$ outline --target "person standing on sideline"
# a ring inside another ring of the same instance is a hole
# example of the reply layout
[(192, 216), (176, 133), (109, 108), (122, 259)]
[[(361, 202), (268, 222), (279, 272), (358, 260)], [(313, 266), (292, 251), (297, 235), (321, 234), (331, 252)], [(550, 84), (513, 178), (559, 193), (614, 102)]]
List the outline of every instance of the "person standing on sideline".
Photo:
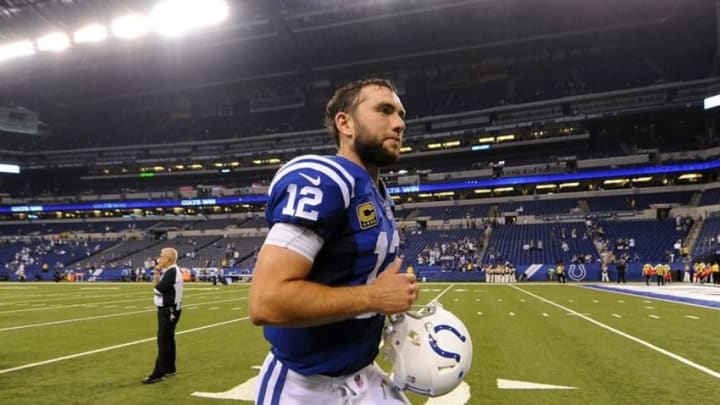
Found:
[(602, 262), (601, 265), (601, 282), (605, 283), (610, 281), (609, 278), (609, 267), (607, 262)]
[(172, 376), (176, 374), (176, 353), (175, 332), (182, 310), (183, 286), (182, 273), (177, 265), (178, 251), (173, 248), (163, 248), (153, 272), (154, 302), (157, 308), (157, 317), (158, 323), (157, 342), (158, 352), (153, 372), (141, 381), (145, 384), (151, 384), (164, 380), (164, 376)]
[(218, 277), (218, 273), (216, 268), (212, 268), (211, 271), (210, 276), (213, 287), (217, 285)]
[(623, 255), (620, 259), (616, 264), (617, 276), (617, 282), (618, 284), (622, 282), (624, 285), (626, 282), (625, 273), (627, 265), (626, 263), (626, 259)]
[(646, 280), (646, 285), (649, 286), (650, 284), (651, 277), (653, 276), (655, 271), (653, 267), (650, 263), (646, 263), (643, 267), (642, 273)]
[(691, 259), (689, 256), (685, 256), (683, 260), (684, 271), (683, 272), (683, 283), (691, 283)]
[(254, 325), (263, 325), (265, 339), (272, 345), (260, 372), (256, 404), (410, 404), (403, 393), (394, 387), (383, 371), (375, 364), (386, 315), (408, 311), (417, 300), (418, 288), (415, 275), (400, 272), (402, 261), (396, 257), (400, 242), (393, 201), (379, 175), (380, 168), (392, 163), (398, 158), (405, 126), (405, 110), (393, 85), (384, 79), (368, 79), (351, 83), (337, 90), (326, 106), (325, 124), (338, 146), (336, 156), (304, 155), (291, 160), (278, 170), (269, 187), (266, 217), (270, 230), (259, 253), (249, 294), (249, 315)]
[(655, 265), (654, 270), (655, 268), (656, 281), (658, 286), (665, 285), (664, 271), (665, 269), (663, 264), (659, 263)]
[(562, 284), (566, 283), (565, 268), (563, 261), (559, 261), (556, 265), (556, 271), (558, 283)]

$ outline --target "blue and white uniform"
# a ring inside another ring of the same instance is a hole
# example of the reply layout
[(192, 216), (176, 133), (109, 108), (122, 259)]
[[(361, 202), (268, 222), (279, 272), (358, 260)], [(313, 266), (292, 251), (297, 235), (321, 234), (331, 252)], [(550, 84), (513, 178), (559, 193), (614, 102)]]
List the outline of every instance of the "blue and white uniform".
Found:
[[(291, 160), (278, 171), (270, 185), (266, 216), (270, 231), (265, 243), (290, 248), (314, 262), (307, 279), (331, 286), (356, 286), (370, 283), (395, 259), (399, 245), (399, 236), (394, 216), (394, 205), (383, 184), (378, 187), (364, 168), (343, 157), (306, 155)], [(313, 392), (349, 380), (351, 393), (363, 393), (371, 384), (383, 387), (376, 395), (387, 398), (384, 403), (405, 403), (405, 398), (392, 391), (392, 385), (377, 375), (378, 370), (373, 364), (381, 337), (385, 318), (383, 314), (369, 313), (344, 321), (313, 327), (288, 327), (264, 326), (264, 336), (273, 345), (262, 369), (257, 403), (293, 403), (291, 398), (278, 390), (294, 390), (288, 385), (291, 374), (296, 381), (295, 386), (319, 384)], [(320, 400), (324, 397), (310, 398), (306, 396), (295, 400)], [(347, 384), (337, 392), (349, 390)]]

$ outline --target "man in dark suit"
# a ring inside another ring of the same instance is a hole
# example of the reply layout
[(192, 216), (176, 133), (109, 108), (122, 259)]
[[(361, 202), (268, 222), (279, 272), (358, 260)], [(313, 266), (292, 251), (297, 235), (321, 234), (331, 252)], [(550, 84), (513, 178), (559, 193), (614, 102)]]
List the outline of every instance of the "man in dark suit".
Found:
[(177, 249), (169, 248), (163, 248), (153, 274), (154, 302), (157, 307), (158, 330), (157, 337), (158, 352), (153, 372), (142, 380), (145, 385), (163, 381), (165, 377), (175, 375), (176, 371), (175, 358), (176, 360), (175, 329), (180, 317), (182, 308), (183, 286), (182, 273), (176, 264), (178, 255)]

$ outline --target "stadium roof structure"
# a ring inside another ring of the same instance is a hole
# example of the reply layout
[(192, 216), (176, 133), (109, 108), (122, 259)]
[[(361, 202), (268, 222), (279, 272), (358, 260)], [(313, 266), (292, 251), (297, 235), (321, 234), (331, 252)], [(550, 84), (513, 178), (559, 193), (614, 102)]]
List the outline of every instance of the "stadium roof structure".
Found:
[[(321, 81), (340, 76), (350, 76), (458, 62), (490, 62), (497, 57), (518, 57), (530, 51), (553, 53), (618, 44), (667, 46), (673, 42), (687, 47), (700, 42), (716, 42), (713, 2), (672, 0), (642, 1), (609, 0), (603, 1), (551, 0), (542, 2), (485, 0), (334, 0), (288, 1), (246, 0), (229, 2), (229, 16), (222, 25), (178, 38), (149, 35), (138, 41), (111, 39), (102, 45), (73, 46), (61, 54), (48, 53), (0, 62), (0, 95), (5, 99), (28, 97), (47, 97), (62, 105), (80, 105), (140, 96), (233, 85), (249, 88), (310, 80)], [(33, 40), (54, 30), (70, 32), (89, 22), (106, 23), (125, 12), (148, 13), (160, 0), (2, 0), (0, 4), (0, 44), (26, 39)]]

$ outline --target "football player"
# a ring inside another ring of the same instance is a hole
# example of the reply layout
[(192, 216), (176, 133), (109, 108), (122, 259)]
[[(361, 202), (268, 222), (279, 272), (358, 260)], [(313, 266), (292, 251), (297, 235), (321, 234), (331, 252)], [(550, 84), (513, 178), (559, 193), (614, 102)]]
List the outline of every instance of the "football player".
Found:
[(304, 155), (291, 160), (278, 170), (270, 184), (266, 215), (270, 230), (258, 256), (249, 298), (250, 318), (255, 325), (264, 325), (264, 336), (271, 346), (260, 372), (256, 404), (310, 404), (341, 403), (364, 404), (404, 404), (408, 401), (375, 363), (386, 315), (408, 311), (417, 299), (418, 288), (414, 274), (400, 273), (401, 261), (396, 258), (400, 239), (394, 215), (393, 201), (379, 175), (380, 168), (392, 163), (398, 158), (405, 127), (405, 110), (393, 85), (383, 79), (370, 79), (352, 83), (338, 90), (326, 106), (325, 123), (339, 148), (336, 156)]

